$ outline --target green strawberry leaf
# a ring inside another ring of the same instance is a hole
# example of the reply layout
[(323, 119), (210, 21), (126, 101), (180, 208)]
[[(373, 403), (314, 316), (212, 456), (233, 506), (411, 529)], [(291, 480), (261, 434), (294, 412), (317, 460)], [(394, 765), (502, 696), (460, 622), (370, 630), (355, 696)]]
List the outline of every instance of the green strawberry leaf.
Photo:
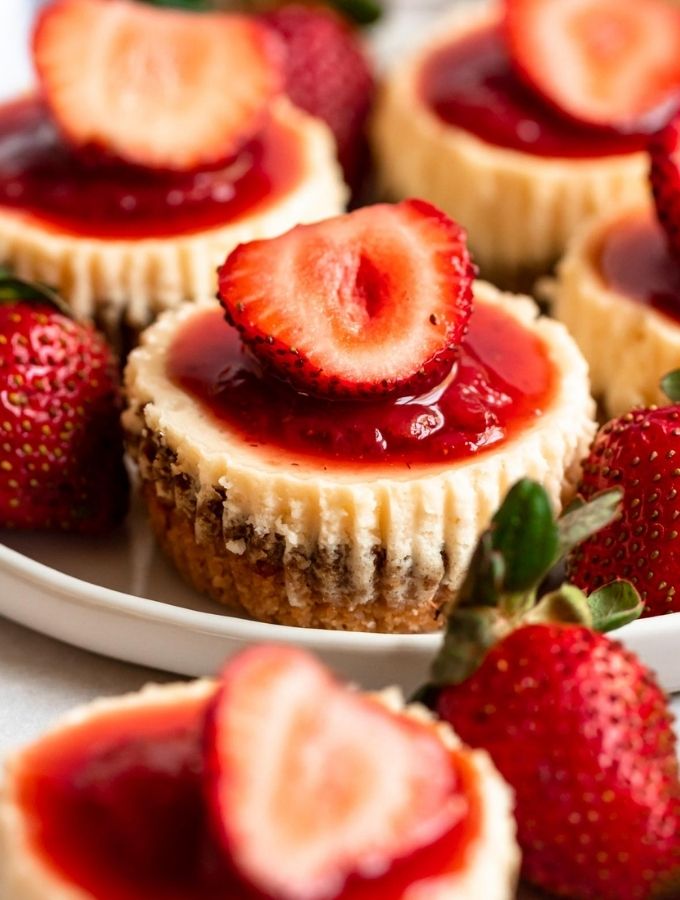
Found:
[(581, 498), (577, 498), (557, 521), (558, 539), (558, 551), (554, 563), (566, 555), (576, 546), (613, 521), (619, 513), (621, 501), (623, 497), (623, 489), (615, 488), (599, 493), (586, 503)]
[(558, 533), (549, 497), (542, 486), (528, 479), (522, 479), (512, 487), (493, 519), (491, 528), (493, 549), (502, 555), (505, 566), (504, 589), (511, 592), (523, 592), (535, 587), (553, 563), (558, 547)]
[(489, 649), (501, 640), (511, 630), (508, 621), (498, 609), (486, 606), (477, 608), (455, 608), (449, 616), (443, 643), (432, 665), (431, 673), (433, 685), (459, 684), (466, 680), (481, 664)]
[(564, 584), (557, 589), (543, 596), (537, 605), (523, 617), (523, 623), (530, 624), (546, 623), (577, 624), (592, 628), (593, 618), (586, 595), (574, 585)]
[(491, 531), (487, 530), (481, 536), (471, 559), (465, 579), (459, 591), (456, 606), (494, 606), (498, 605), (502, 589), (505, 571), (505, 563), (502, 555), (493, 549)]
[(591, 612), (593, 621), (592, 627), (596, 630), (605, 633), (621, 627), (634, 621), (640, 616), (644, 608), (644, 604), (635, 588), (630, 582), (622, 580), (616, 580), (598, 589), (589, 595), (587, 602)]
[(680, 369), (676, 369), (666, 374), (660, 381), (660, 387), (664, 394), (674, 403), (680, 403)]
[(5, 267), (0, 267), (0, 304), (14, 304), (20, 302), (31, 302), (51, 305), (56, 308), (58, 312), (73, 319), (73, 313), (58, 293), (48, 286), (37, 282), (30, 282), (19, 278), (14, 275)]

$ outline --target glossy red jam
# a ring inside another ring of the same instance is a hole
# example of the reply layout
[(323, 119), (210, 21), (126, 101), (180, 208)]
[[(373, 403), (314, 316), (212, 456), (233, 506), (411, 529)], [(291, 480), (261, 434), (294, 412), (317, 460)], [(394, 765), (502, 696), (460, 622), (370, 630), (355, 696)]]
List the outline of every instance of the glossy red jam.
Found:
[[(18, 798), (29, 824), (31, 845), (53, 871), (100, 900), (264, 900), (263, 895), (241, 882), (212, 839), (205, 810), (201, 747), (206, 701), (117, 712), (43, 740), (23, 759)], [(400, 900), (407, 886), (420, 879), (456, 872), (465, 862), (467, 851), (480, 823), (473, 772), (460, 760), (456, 761), (463, 797), (467, 797), (468, 809), (458, 824), (435, 842), (394, 865), (388, 873), (373, 880), (351, 877), (335, 900)]]
[(274, 121), (269, 122), (258, 137), (225, 167), (184, 173), (159, 172), (130, 166), (94, 154), (89, 158), (74, 153), (61, 138), (41, 102), (33, 97), (0, 107), (0, 206), (31, 215), (58, 230), (83, 236), (112, 239), (166, 237), (224, 226), (244, 216), (261, 210), (291, 190), (302, 173), (303, 163), (298, 139), (292, 130)]
[(652, 213), (638, 213), (618, 220), (608, 229), (596, 250), (596, 265), (604, 282), (609, 289), (654, 309), (680, 323), (680, 263), (671, 253), (663, 230)]
[[(582, 126), (555, 111), (517, 77), (511, 65), (500, 26), (494, 25), (473, 32), (439, 49), (426, 62), (421, 73), (421, 91), (426, 103), (446, 123), (465, 129), (488, 143), (544, 157), (585, 158), (631, 153), (645, 149), (649, 134), (622, 134), (615, 131)], [(648, 123), (650, 131), (663, 123)]]
[(451, 376), (426, 395), (366, 401), (324, 400), (300, 394), (264, 371), (242, 350), (237, 332), (223, 322), (220, 308), (192, 316), (175, 339), (168, 354), (168, 373), (173, 381), (200, 401), (218, 421), (242, 436), (251, 446), (275, 447), (290, 454), (297, 461), (305, 458), (343, 464), (391, 464), (408, 468), (416, 464), (452, 462), (496, 446), (541, 414), (551, 395), (554, 372), (543, 343), (508, 314), (495, 307), (478, 303), (456, 367)]

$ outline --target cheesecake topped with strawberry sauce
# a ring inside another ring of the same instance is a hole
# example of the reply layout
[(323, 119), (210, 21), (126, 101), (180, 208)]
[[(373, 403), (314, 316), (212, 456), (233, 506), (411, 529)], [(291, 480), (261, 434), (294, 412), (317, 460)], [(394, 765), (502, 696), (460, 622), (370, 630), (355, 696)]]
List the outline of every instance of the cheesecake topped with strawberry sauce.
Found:
[[(661, 377), (678, 366), (680, 358), (680, 159), (680, 117), (676, 116), (650, 143), (651, 184), (655, 201), (611, 210), (586, 224), (572, 241), (559, 267), (554, 289), (554, 314), (569, 328), (589, 363), (594, 393), (601, 398), (608, 415), (623, 415), (634, 407), (667, 403), (667, 398), (660, 386)], [(615, 367), (602, 349), (607, 344), (621, 348), (621, 358)]]
[(432, 40), (390, 75), (380, 102), (373, 131), (383, 189), (392, 197), (419, 195), (439, 205), (468, 229), (472, 246), (484, 276), (501, 283), (520, 283), (547, 270), (562, 252), (570, 235), (586, 217), (613, 204), (643, 202), (647, 194), (644, 153), (649, 136), (666, 121), (680, 97), (680, 12), (665, 0), (620, 5), (602, 0), (505, 0), (497, 3), (467, 2), (438, 27)]
[(423, 707), (404, 707), (398, 691), (366, 696), (337, 682), (317, 661), (298, 650), (272, 646), (252, 648), (230, 662), (219, 680), (147, 688), (139, 694), (97, 702), (74, 712), (52, 731), (9, 761), (0, 798), (0, 895), (17, 900), (46, 896), (58, 900), (177, 900), (215, 900), (226, 897), (242, 900), (357, 900), (376, 895), (387, 900), (508, 900), (513, 896), (519, 860), (509, 792), (485, 753), (464, 749), (447, 726), (435, 723)]
[(244, 240), (276, 235), (301, 221), (310, 221), (342, 211), (346, 193), (336, 160), (334, 141), (326, 125), (293, 106), (284, 95), (285, 50), (276, 33), (254, 17), (217, 12), (204, 14), (156, 9), (127, 0), (52, 0), (39, 15), (33, 38), (33, 55), (38, 78), (37, 93), (0, 106), (0, 259), (24, 278), (44, 281), (60, 289), (78, 316), (95, 317), (114, 336), (119, 326), (144, 327), (163, 307), (214, 294), (214, 268), (229, 250)]
[(138, 464), (141, 488), (157, 538), (185, 577), (202, 592), (266, 621), (327, 628), (415, 632), (437, 628), (441, 606), (454, 597), (475, 542), (510, 483), (528, 473), (546, 484), (556, 505), (568, 492), (594, 428), (585, 364), (564, 328), (539, 316), (531, 300), (503, 295), (489, 285), (475, 282), (463, 229), (430, 204), (415, 199), (397, 205), (379, 205), (237, 248), (218, 272), (221, 303), (187, 307), (162, 317), (130, 357), (126, 373), (128, 408), (124, 416), (129, 449)]

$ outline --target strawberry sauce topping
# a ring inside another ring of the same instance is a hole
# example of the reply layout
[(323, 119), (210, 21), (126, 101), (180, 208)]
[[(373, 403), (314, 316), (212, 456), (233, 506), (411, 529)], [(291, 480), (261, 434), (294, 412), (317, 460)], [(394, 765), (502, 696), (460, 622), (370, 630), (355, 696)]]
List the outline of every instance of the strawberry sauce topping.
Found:
[[(222, 900), (266, 900), (267, 895), (247, 884), (231, 868), (210, 831), (206, 806), (202, 753), (202, 738), (207, 700), (112, 713), (39, 742), (23, 764), (20, 782), (20, 802), (30, 821), (30, 841), (45, 863), (69, 881), (102, 900)], [(456, 872), (465, 863), (466, 851), (479, 824), (473, 772), (459, 756), (454, 757), (461, 803), (467, 803), (467, 811), (452, 829), (374, 879), (351, 877), (332, 900), (369, 900), (379, 894), (382, 900), (400, 900), (407, 886), (420, 879)]]
[(179, 173), (138, 168), (99, 155), (90, 159), (71, 150), (58, 133), (44, 106), (34, 97), (0, 107), (0, 206), (34, 217), (57, 230), (90, 237), (127, 239), (175, 236), (226, 225), (248, 214), (260, 212), (286, 194), (294, 186), (302, 171), (299, 147), (294, 132), (271, 120), (256, 139), (225, 166)]
[(644, 150), (648, 134), (618, 132), (614, 129), (601, 129), (578, 123), (556, 111), (520, 80), (513, 68), (500, 26), (490, 26), (474, 32), (443, 47), (426, 61), (421, 74), (421, 92), (425, 101), (443, 122), (465, 129), (488, 143), (543, 157), (583, 158), (625, 154)]
[(652, 215), (637, 213), (615, 221), (603, 237), (595, 255), (595, 261), (601, 276), (608, 288), (641, 304), (650, 307), (680, 323), (680, 267), (669, 246), (664, 231)]
[(221, 424), (241, 435), (251, 446), (274, 447), (290, 454), (293, 460), (307, 459), (338, 464), (391, 464), (397, 466), (451, 462), (498, 445), (540, 415), (551, 397), (554, 370), (541, 341), (501, 310), (478, 302), (471, 317), (469, 331), (462, 344), (457, 368), (438, 386), (419, 397), (386, 397), (379, 400), (328, 400), (301, 394), (260, 369), (257, 363), (242, 351), (237, 331), (221, 323), (221, 310), (207, 311), (191, 318), (175, 340), (168, 355), (168, 376), (179, 386), (195, 397)]

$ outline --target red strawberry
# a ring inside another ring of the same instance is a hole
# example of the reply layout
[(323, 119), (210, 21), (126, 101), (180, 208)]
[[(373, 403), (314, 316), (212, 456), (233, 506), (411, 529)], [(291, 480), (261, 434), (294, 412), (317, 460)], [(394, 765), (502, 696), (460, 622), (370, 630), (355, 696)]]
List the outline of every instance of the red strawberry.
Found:
[(666, 233), (670, 246), (676, 254), (680, 255), (680, 115), (676, 115), (672, 121), (652, 138), (649, 147), (651, 165), (650, 176), (656, 207), (657, 216)]
[(281, 89), (283, 52), (277, 37), (253, 18), (219, 13), (201, 15), (177, 10), (160, 10), (129, 0), (54, 0), (42, 11), (34, 35), (34, 60), (45, 97), (55, 119), (69, 141), (76, 147), (101, 147), (128, 162), (158, 169), (189, 169), (222, 161), (236, 153), (258, 130), (271, 98)]
[(75, 323), (27, 285), (5, 277), (0, 282), (0, 525), (7, 528), (72, 530), (87, 533), (99, 533), (121, 521), (127, 507), (127, 489), (119, 416), (121, 404), (116, 363), (102, 337), (89, 326)]
[(625, 489), (620, 518), (576, 548), (569, 560), (569, 575), (578, 586), (593, 590), (616, 577), (626, 578), (636, 586), (645, 604), (645, 614), (652, 615), (680, 611), (680, 539), (680, 409), (677, 405), (659, 408), (639, 409), (611, 421), (601, 428), (584, 463), (579, 492), (586, 500), (602, 489), (619, 486)]
[(525, 877), (561, 897), (624, 900), (650, 898), (680, 875), (680, 787), (674, 735), (665, 697), (649, 672), (617, 643), (582, 627), (540, 625), (519, 628), (491, 649), (480, 668), (465, 682), (442, 689), (436, 711), (472, 746), (485, 748), (516, 793), (516, 813)]
[(344, 19), (327, 9), (290, 5), (266, 14), (263, 18), (282, 38), (288, 49), (286, 80), (287, 92), (296, 105), (327, 123), (333, 132), (338, 146), (338, 153), (348, 184), (357, 187), (365, 168), (367, 155), (365, 128), (373, 97), (374, 81), (371, 67), (356, 34)]
[[(259, 646), (243, 653), (227, 667), (206, 724), (206, 789), (216, 833), (241, 877), (265, 896), (288, 900), (320, 900), (338, 896), (349, 877), (359, 896), (403, 897), (404, 892), (384, 883), (396, 864), (415, 867), (401, 873), (404, 885), (412, 885), (414, 870), (420, 879), (444, 873), (455, 855), (461, 827), (480, 827), (476, 815), (468, 815), (468, 794), (476, 774), (466, 771), (464, 753), (447, 748), (432, 725), (389, 711), (375, 700), (342, 687), (316, 660), (295, 648)], [(439, 846), (441, 838), (448, 848), (437, 855), (438, 871), (427, 871), (418, 853)], [(371, 892), (371, 880), (381, 877), (380, 890)]]
[(410, 200), (397, 205), (377, 205), (314, 225), (299, 226), (274, 240), (258, 241), (236, 248), (219, 271), (219, 291), (229, 321), (239, 329), (243, 340), (257, 357), (303, 392), (322, 395), (357, 396), (388, 393), (396, 390), (416, 392), (449, 372), (470, 317), (473, 270), (462, 229), (436, 208), (422, 201)]
[(511, 57), (519, 73), (531, 87), (562, 112), (584, 123), (630, 131), (650, 131), (651, 120), (663, 121), (680, 97), (680, 11), (666, 0), (536, 0), (505, 0), (507, 37)]
[(612, 520), (620, 491), (600, 495), (589, 503), (575, 506), (555, 523), (547, 495), (539, 485), (524, 480), (511, 490), (487, 533), (482, 536), (456, 606), (450, 613), (444, 645), (432, 668), (435, 686), (427, 692), (440, 716), (471, 746), (485, 748), (516, 794), (516, 814), (525, 878), (558, 896), (599, 900), (644, 900), (658, 896), (676, 896), (680, 885), (680, 781), (671, 716), (664, 696), (653, 677), (631, 653), (585, 626), (608, 630), (639, 616), (640, 598), (627, 582), (616, 582), (587, 597), (572, 585), (564, 585), (536, 601), (538, 586), (561, 556), (588, 535)]

